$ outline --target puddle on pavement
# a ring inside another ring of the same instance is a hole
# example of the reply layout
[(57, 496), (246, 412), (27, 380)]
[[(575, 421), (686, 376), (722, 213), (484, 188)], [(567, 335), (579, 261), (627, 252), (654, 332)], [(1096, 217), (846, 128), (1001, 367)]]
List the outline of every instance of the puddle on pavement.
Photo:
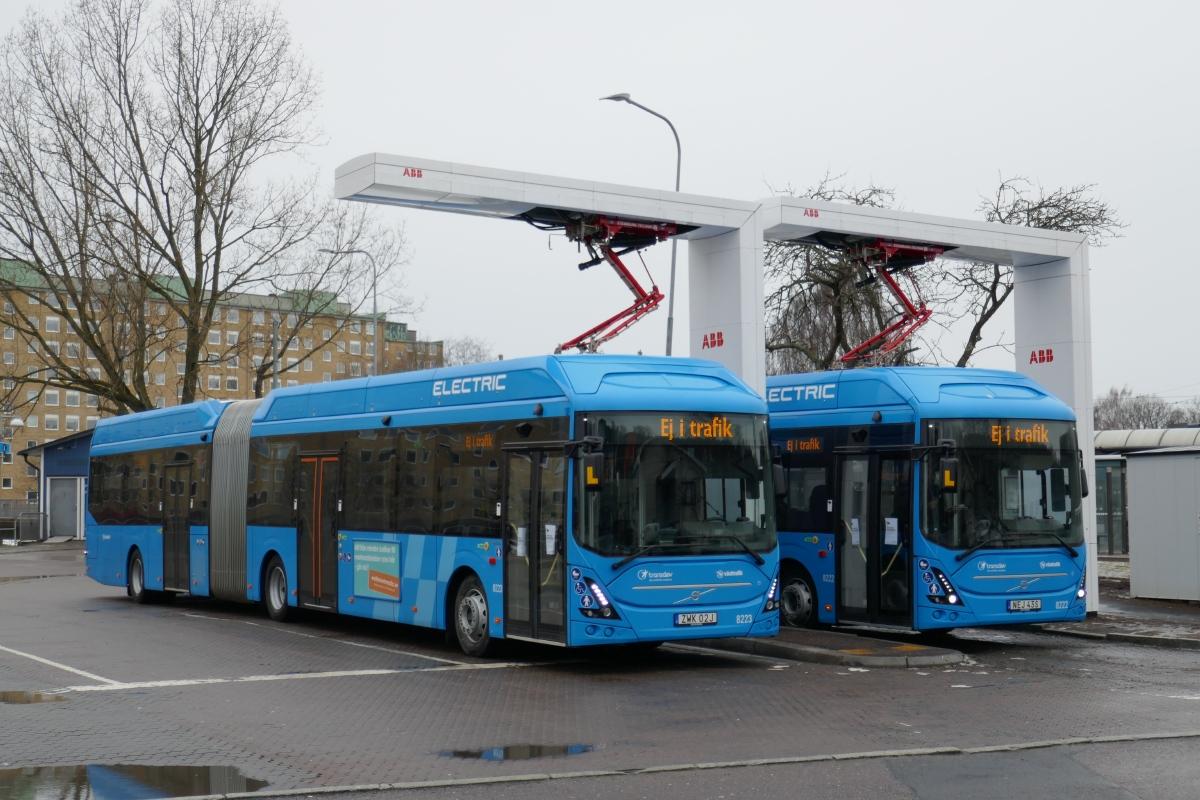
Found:
[(522, 744), (495, 747), (475, 750), (455, 750), (443, 751), (439, 754), (444, 757), (485, 760), (494, 762), (578, 755), (594, 751), (594, 746), (589, 744), (546, 745)]
[(0, 703), (9, 704), (26, 704), (43, 703), (64, 701), (67, 699), (60, 695), (50, 694), (38, 692), (18, 691), (0, 691)]
[(246, 777), (237, 768), (222, 766), (167, 766), (100, 764), (0, 769), (0, 797), (13, 797), (25, 800), (57, 800), (64, 797), (73, 800), (134, 800), (138, 798), (158, 798), (233, 792), (255, 791), (269, 785), (266, 781)]

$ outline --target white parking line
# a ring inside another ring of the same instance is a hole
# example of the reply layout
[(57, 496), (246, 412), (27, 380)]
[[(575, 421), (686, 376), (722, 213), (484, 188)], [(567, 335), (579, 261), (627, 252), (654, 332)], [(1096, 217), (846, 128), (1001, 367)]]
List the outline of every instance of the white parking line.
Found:
[(223, 684), (270, 682), (324, 678), (363, 677), (421, 673), (507, 669), (536, 666), (532, 663), (516, 662), (497, 662), (493, 663), (467, 664), (399, 669), (372, 669), (331, 671), (303, 673), (270, 674), (233, 677), (222, 677), (131, 682), (121, 683), (111, 681), (103, 685), (86, 685), (58, 688), (49, 693), (122, 691), (137, 689), (169, 688)]
[(264, 628), (289, 635), (332, 642), (349, 646), (375, 650), (401, 655), (406, 655), (448, 665), (466, 666), (470, 663), (461, 661), (428, 655), (407, 650), (311, 634), (285, 628), (274, 625), (266, 625), (255, 621), (205, 615), (189, 612), (184, 612), (183, 616), (201, 619), (237, 623)]
[(29, 653), (0, 645), (0, 650), (9, 653), (26, 658), (45, 665), (76, 674), (83, 677), (108, 685), (119, 685), (119, 682), (60, 663)]

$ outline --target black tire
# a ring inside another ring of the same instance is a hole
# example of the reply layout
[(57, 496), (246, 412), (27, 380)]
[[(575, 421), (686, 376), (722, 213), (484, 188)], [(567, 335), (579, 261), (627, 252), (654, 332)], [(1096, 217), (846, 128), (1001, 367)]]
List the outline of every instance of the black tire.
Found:
[(272, 557), (264, 570), (262, 586), (262, 603), (270, 619), (279, 622), (286, 621), (289, 616), (290, 607), (288, 603), (288, 594), (286, 570), (278, 557)]
[(489, 654), (492, 650), (493, 643), (490, 637), (489, 625), (490, 613), (487, 596), (479, 579), (473, 574), (466, 577), (460, 584), (455, 596), (452, 622), (456, 639), (461, 650), (469, 656), (481, 657)]
[(780, 616), (781, 624), (791, 627), (816, 627), (818, 618), (817, 610), (818, 598), (815, 588), (806, 574), (797, 570), (789, 570), (784, 573), (783, 584), (781, 589)]
[(127, 573), (127, 594), (136, 604), (146, 604), (152, 601), (152, 592), (145, 587), (145, 572), (144, 561), (139, 550), (135, 549), (130, 557)]

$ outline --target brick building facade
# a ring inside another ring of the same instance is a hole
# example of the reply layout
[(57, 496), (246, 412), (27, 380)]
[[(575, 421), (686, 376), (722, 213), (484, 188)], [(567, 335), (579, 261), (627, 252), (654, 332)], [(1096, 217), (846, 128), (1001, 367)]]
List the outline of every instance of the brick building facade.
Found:
[[(285, 298), (272, 295), (235, 294), (217, 309), (206, 343), (196, 399), (236, 400), (254, 397), (256, 371), (273, 350), (279, 354), (278, 363), (263, 376), (263, 395), (275, 385), (287, 386), (330, 381), (374, 374), (376, 347), (380, 348), (379, 369), (383, 373), (439, 367), (443, 362), (443, 342), (422, 340), (403, 322), (378, 323), (369, 315), (351, 315), (346, 304), (334, 303), (331, 314), (297, 318)], [(11, 322), (19, 302), (26, 318), (37, 323), (47, 347), (59, 348), (59, 353), (99, 377), (100, 370), (64, 318), (72, 310), (57, 308), (52, 295), (14, 293), (4, 301), (0, 322), (0, 374), (9, 403), (0, 410), (0, 433), (14, 453), (94, 426), (99, 417), (112, 413), (97, 397), (79, 391), (22, 383), (22, 377), (44, 365), (34, 344)], [(165, 303), (147, 303), (145, 325), (160, 326), (168, 343), (146, 357), (145, 381), (151, 401), (158, 407), (178, 404), (182, 393), (183, 359), (181, 335), (172, 337), (165, 322), (172, 315)], [(18, 456), (7, 454), (0, 466), (0, 506), (36, 500), (37, 471)]]

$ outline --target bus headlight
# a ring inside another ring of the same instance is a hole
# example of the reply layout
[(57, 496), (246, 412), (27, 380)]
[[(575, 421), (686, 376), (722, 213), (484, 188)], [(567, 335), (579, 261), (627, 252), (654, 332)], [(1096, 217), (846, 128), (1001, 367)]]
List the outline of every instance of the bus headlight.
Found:
[[(959, 606), (963, 605), (961, 597), (953, 585), (943, 571), (936, 567), (930, 567), (937, 584), (930, 585), (931, 591), (927, 596), (930, 602), (941, 605), (950, 605)], [(934, 593), (939, 587), (941, 593)]]
[(1076, 595), (1078, 599), (1082, 599), (1086, 598), (1086, 567), (1082, 572), (1080, 582), (1077, 589)]
[(772, 581), (765, 597), (764, 610), (766, 612), (776, 611), (779, 607), (779, 599), (778, 595), (779, 583), (779, 578), (775, 577)]
[[(620, 619), (619, 615), (608, 599), (606, 594), (597, 582), (590, 578), (584, 578), (589, 593), (582, 596), (588, 600), (581, 599), (581, 613), (588, 618)], [(594, 600), (594, 608), (587, 601)]]

